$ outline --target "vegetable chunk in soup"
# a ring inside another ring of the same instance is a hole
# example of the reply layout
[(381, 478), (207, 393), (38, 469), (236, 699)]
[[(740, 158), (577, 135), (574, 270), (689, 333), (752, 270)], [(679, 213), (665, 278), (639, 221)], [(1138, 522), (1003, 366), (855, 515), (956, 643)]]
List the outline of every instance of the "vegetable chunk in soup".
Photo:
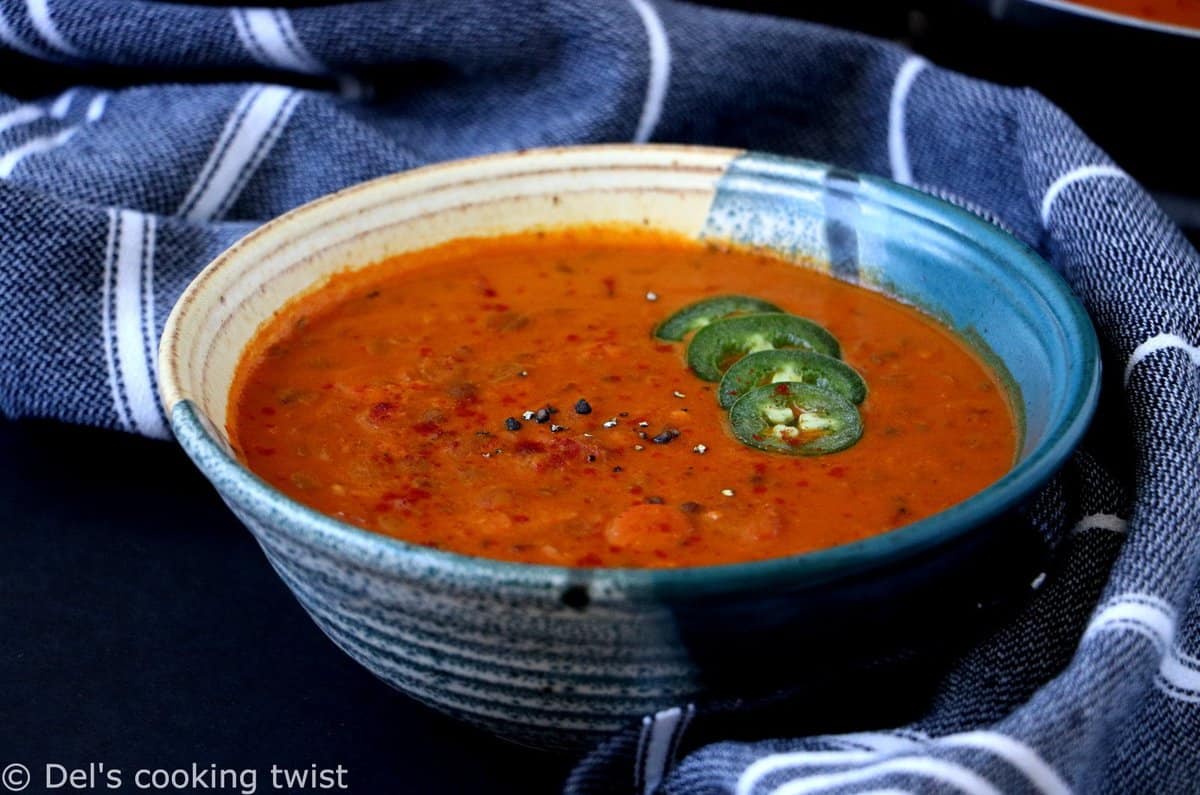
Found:
[[(290, 497), (338, 519), (413, 543), (482, 557), (570, 566), (679, 567), (755, 560), (795, 554), (859, 540), (921, 519), (969, 497), (1001, 477), (1013, 465), (1018, 431), (1002, 382), (962, 341), (939, 323), (887, 296), (763, 254), (626, 229), (579, 229), (457, 241), (340, 274), (286, 306), (265, 324), (244, 353), (231, 392), (227, 425), (236, 453), (249, 468)], [(700, 368), (717, 368), (704, 379), (688, 362), (689, 341), (702, 334), (715, 351)], [(740, 347), (713, 346), (745, 326), (769, 329)], [(806, 348), (791, 335), (796, 327), (820, 344), (792, 355), (755, 353), (766, 348)], [(751, 312), (705, 328), (704, 306)], [(718, 379), (749, 351), (767, 364), (733, 369), (734, 388)], [(845, 418), (853, 433), (830, 426), (829, 416)], [(792, 407), (801, 398), (834, 414)], [(821, 434), (837, 432), (836, 443), (820, 443)]]

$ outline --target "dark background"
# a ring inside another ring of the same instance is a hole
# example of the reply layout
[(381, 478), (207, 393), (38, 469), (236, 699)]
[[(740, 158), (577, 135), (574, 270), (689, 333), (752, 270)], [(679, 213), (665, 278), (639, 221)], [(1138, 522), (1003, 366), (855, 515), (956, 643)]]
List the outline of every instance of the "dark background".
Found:
[[(326, 640), (271, 570), (255, 544), (175, 445), (43, 422), (0, 422), (0, 767), (14, 760), (31, 766), (36, 782), (48, 761), (78, 768), (97, 761), (125, 769), (203, 765), (258, 769), (261, 792), (270, 765), (346, 767), (346, 781), (354, 792), (547, 792), (559, 788), (571, 762), (499, 742), (428, 711), (380, 683)], [(999, 22), (979, 4), (941, 0), (911, 3), (862, 1), (802, 5), (803, 16), (905, 42), (937, 63), (999, 82), (1036, 87), (1070, 112), (1086, 130), (1200, 237), (1200, 157), (1196, 155), (1195, 87), (1200, 41), (1141, 33), (1045, 12), (1022, 15), (1016, 2)], [(0, 91), (36, 97), (43, 87), (20, 79), (0, 55)], [(798, 3), (770, 1), (721, 3), (727, 6), (796, 16)]]

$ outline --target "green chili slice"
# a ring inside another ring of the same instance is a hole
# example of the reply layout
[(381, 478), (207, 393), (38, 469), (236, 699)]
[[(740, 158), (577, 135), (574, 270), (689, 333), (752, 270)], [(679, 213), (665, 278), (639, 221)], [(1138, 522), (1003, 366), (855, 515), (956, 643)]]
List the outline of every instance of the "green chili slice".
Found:
[(859, 412), (853, 404), (834, 392), (811, 385), (793, 382), (782, 382), (753, 388), (735, 402), (729, 412), (734, 435), (745, 444), (765, 451), (804, 456), (820, 455), (837, 452), (855, 444), (862, 435), (863, 429)]
[(861, 403), (867, 395), (867, 386), (860, 374), (841, 360), (820, 353), (795, 349), (758, 351), (745, 356), (730, 367), (722, 377), (718, 391), (719, 404), (728, 409), (740, 397), (754, 387), (781, 382), (797, 382), (819, 387), (835, 392), (854, 404)]
[(720, 319), (735, 315), (744, 314), (783, 311), (774, 305), (761, 299), (739, 295), (725, 295), (702, 300), (679, 309), (655, 329), (654, 336), (663, 340), (682, 341), (687, 334), (702, 328)]
[(691, 340), (687, 352), (687, 362), (698, 376), (709, 381), (719, 381), (726, 370), (735, 362), (746, 354), (767, 350), (792, 348), (812, 351), (840, 359), (840, 348), (836, 339), (823, 327), (807, 319), (785, 313), (760, 313), (718, 320), (700, 329)]

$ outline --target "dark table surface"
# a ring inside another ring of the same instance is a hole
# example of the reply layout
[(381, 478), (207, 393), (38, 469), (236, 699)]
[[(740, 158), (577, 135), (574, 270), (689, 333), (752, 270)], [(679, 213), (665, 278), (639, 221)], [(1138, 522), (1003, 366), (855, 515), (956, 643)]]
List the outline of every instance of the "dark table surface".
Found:
[(30, 767), (37, 785), (49, 763), (77, 767), (100, 761), (132, 778), (135, 770), (199, 765), (258, 770), (259, 792), (265, 791), (270, 765), (299, 768), (344, 766), (349, 791), (367, 793), (482, 792), (546, 793), (560, 788), (570, 761), (504, 743), (442, 717), (390, 689), (341, 652), (314, 625), (269, 566), (255, 542), (174, 444), (40, 422), (0, 422), (0, 744), (0, 768), (14, 761)]

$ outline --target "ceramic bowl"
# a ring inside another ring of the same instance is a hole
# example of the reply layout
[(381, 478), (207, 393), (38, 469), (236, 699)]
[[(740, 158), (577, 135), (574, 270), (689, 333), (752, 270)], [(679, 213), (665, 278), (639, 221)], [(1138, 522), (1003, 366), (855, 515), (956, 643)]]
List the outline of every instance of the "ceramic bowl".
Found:
[[(450, 163), (378, 179), (312, 202), (255, 230), (215, 260), (190, 285), (169, 317), (160, 352), (162, 394), (177, 440), (259, 542), (271, 564), (322, 630), (351, 657), (411, 697), (512, 740), (548, 748), (585, 744), (655, 710), (701, 698), (739, 696), (795, 680), (809, 664), (841, 665), (846, 659), (879, 654), (908, 616), (931, 622), (952, 581), (972, 578), (988, 548), (1011, 537), (1003, 518), (1047, 481), (1078, 442), (1095, 406), (1099, 369), (1096, 339), (1086, 314), (1057, 275), (1027, 247), (967, 212), (891, 182), (808, 162), (732, 150), (662, 146), (602, 146), (529, 151)], [(492, 561), (416, 546), (349, 526), (290, 500), (245, 469), (232, 454), (224, 430), (229, 387), (240, 353), (259, 326), (291, 298), (334, 272), (460, 237), (594, 223), (631, 224), (770, 249), (788, 257), (825, 262), (834, 276), (887, 292), (926, 308), (969, 338), (1007, 377), (1024, 425), (1018, 463), (1004, 478), (977, 495), (928, 519), (855, 544), (763, 562), (672, 570), (576, 569)]]

